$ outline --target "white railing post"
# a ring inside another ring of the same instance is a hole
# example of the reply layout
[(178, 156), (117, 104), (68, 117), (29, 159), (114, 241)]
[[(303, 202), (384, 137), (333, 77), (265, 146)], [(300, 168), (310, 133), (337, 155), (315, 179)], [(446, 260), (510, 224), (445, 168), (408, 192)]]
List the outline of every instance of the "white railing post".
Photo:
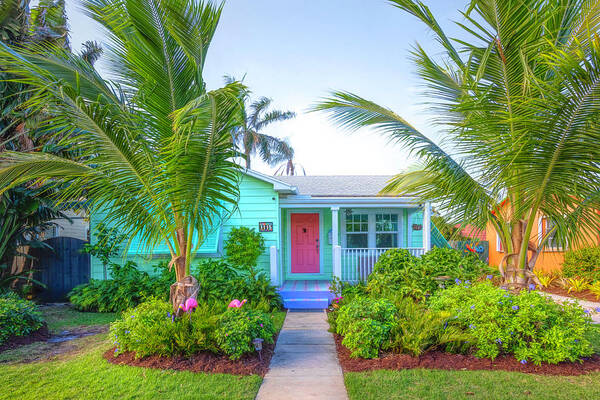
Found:
[(278, 257), (277, 250), (276, 246), (270, 246), (269, 252), (270, 256), (270, 279), (272, 284), (276, 286), (278, 286), (280, 282), (279, 283), (278, 268)]
[(424, 251), (427, 252), (431, 249), (431, 202), (426, 202), (424, 206), (423, 219), (423, 243)]
[(335, 245), (331, 248), (333, 248), (333, 275), (339, 279), (341, 280), (342, 278), (342, 268), (341, 257), (342, 253), (341, 250), (341, 246), (337, 245)]

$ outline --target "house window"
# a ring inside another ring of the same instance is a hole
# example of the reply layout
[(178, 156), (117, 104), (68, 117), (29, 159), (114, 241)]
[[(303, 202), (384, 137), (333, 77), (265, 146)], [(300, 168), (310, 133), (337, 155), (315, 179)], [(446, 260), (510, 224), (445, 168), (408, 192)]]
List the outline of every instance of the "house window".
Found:
[(351, 214), (346, 216), (346, 248), (368, 248), (369, 218), (368, 214)]
[(504, 252), (504, 251), (501, 238), (499, 234), (497, 232), (496, 234), (496, 251), (499, 252)]
[[(552, 251), (563, 251), (562, 245), (558, 242), (558, 238), (556, 236), (556, 230), (554, 230), (549, 236), (546, 242), (545, 249)], [(556, 225), (555, 222), (543, 216), (540, 226), (542, 227), (541, 231), (540, 240), (545, 237), (547, 233), (554, 229)]]
[(398, 245), (398, 214), (375, 214), (375, 232), (376, 248), (396, 248)]

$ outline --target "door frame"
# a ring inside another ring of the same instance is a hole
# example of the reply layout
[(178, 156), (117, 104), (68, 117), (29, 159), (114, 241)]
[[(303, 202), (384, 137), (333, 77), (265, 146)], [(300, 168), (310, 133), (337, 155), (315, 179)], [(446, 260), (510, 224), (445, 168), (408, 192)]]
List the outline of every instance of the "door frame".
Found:
[[(316, 209), (312, 210), (303, 208), (300, 212), (293, 209), (287, 209), (286, 222), (287, 227), (286, 228), (286, 246), (290, 250), (286, 252), (287, 263), (286, 270), (286, 279), (293, 278), (304, 279), (327, 278), (323, 272), (323, 242), (324, 238), (323, 213), (323, 209)], [(319, 214), (319, 273), (292, 273), (291, 268), (291, 255), (292, 251), (291, 238), (291, 214)]]

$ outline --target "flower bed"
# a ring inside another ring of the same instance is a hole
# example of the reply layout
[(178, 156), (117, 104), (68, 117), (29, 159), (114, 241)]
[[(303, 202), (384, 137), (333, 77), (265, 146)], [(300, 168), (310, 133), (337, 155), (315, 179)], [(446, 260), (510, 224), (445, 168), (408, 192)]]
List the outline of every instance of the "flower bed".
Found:
[[(283, 323), (275, 319), (277, 314), (269, 314), (249, 307), (242, 302), (237, 306), (228, 307), (219, 303), (201, 303), (189, 308), (179, 318), (172, 314), (171, 305), (155, 298), (123, 313), (122, 318), (111, 324), (111, 335), (116, 346), (104, 355), (106, 359), (113, 363), (169, 369), (239, 374), (244, 375), (252, 374), (265, 375), (272, 355), (278, 331)], [(262, 350), (257, 353), (255, 345), (262, 344)]]

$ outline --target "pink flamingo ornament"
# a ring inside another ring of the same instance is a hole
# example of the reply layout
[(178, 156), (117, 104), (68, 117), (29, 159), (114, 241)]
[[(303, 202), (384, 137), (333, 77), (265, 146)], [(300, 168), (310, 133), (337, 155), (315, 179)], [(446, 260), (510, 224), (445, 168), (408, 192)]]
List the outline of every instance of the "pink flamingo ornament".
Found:
[(188, 298), (185, 302), (185, 303), (179, 305), (179, 307), (182, 311), (186, 312), (190, 312), (197, 308), (198, 306), (196, 299), (192, 298)]
[(240, 302), (238, 299), (234, 299), (229, 303), (228, 308), (241, 308), (247, 301), (247, 299), (244, 299)]

